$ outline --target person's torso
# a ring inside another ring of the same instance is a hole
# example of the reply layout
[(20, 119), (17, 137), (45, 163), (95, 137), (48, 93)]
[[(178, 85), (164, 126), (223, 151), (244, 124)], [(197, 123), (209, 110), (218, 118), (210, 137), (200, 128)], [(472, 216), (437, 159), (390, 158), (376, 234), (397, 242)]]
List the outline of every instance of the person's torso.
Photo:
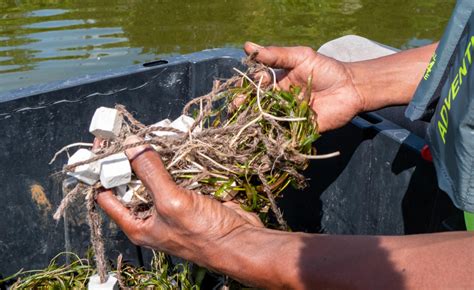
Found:
[(431, 119), (427, 134), (427, 139), (432, 153), (440, 188), (448, 193), (456, 206), (467, 211), (474, 212), (474, 63), (474, 0), (460, 0), (457, 4), (446, 30), (426, 70), (422, 80), (418, 87), (414, 97), (406, 112), (406, 116), (411, 119)]

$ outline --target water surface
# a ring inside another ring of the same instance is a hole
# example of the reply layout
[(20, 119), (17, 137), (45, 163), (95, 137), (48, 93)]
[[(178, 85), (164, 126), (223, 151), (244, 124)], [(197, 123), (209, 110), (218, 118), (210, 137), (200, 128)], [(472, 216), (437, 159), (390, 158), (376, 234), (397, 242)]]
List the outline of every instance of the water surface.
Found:
[(179, 54), (219, 47), (241, 47), (244, 41), (249, 40), (263, 44), (290, 45), (307, 45), (317, 48), (326, 41), (348, 34), (358, 34), (395, 47), (408, 48), (430, 43), (440, 38), (454, 6), (455, 0), (386, 0), (344, 0), (310, 1), (281, 0), (229, 1), (189, 1), (184, 0), (142, 1), (137, 0), (77, 1), (60, 1), (56, 0), (42, 1), (0, 0), (0, 92), (35, 84), (77, 76), (159, 59), (174, 54)]

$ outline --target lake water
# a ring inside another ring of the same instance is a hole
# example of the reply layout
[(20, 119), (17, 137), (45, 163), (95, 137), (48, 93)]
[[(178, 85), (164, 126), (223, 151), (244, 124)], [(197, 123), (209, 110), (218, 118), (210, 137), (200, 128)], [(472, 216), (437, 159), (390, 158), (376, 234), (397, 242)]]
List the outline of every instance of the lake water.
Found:
[(310, 1), (281, 0), (229, 1), (190, 1), (180, 0), (146, 1), (132, 0), (86, 1), (56, 0), (44, 1), (0, 0), (0, 92), (35, 84), (77, 76), (159, 59), (174, 54), (181, 54), (215, 47), (241, 47), (244, 41), (249, 40), (262, 44), (289, 45), (307, 45), (317, 48), (326, 41), (348, 34), (357, 34), (399, 48), (408, 48), (430, 43), (440, 38), (454, 6), (455, 0), (344, 0)]

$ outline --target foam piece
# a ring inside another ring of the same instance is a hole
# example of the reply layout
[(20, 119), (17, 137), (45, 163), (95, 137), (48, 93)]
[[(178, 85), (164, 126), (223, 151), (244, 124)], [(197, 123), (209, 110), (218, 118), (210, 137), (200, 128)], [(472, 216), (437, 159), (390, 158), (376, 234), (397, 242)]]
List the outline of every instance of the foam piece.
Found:
[(187, 185), (187, 189), (193, 190), (199, 187), (201, 185), (196, 181), (194, 182), (188, 186)]
[(133, 189), (129, 189), (122, 197), (122, 201), (126, 203), (130, 203), (132, 200), (134, 194), (134, 190)]
[(114, 188), (114, 189), (116, 193), (116, 195), (122, 198), (126, 193), (127, 189), (127, 185), (122, 185), (120, 186)]
[(101, 160), (100, 178), (101, 183), (104, 188), (108, 189), (116, 187), (127, 184), (131, 181), (131, 176), (132, 172), (130, 164), (127, 157), (124, 153), (118, 153), (107, 157)]
[[(100, 168), (97, 162), (86, 164), (76, 167), (73, 172), (68, 172), (67, 174), (86, 184), (91, 185), (95, 184), (99, 180)], [(68, 165), (71, 165), (75, 163), (87, 160), (96, 156), (94, 153), (87, 149), (79, 149), (70, 157), (68, 161)]]
[[(185, 115), (181, 115), (181, 116), (174, 120), (170, 125), (170, 127), (174, 128), (183, 132), (188, 132), (188, 131), (191, 127), (193, 124), (195, 120), (191, 117)], [(196, 127), (195, 130), (196, 131), (201, 130)]]
[(135, 180), (131, 180), (128, 184), (129, 189), (139, 190), (137, 189), (142, 185), (142, 181), (137, 179), (133, 179)]
[(78, 183), (78, 180), (75, 178), (71, 176), (64, 179), (62, 183), (62, 187), (63, 191), (67, 191), (66, 192), (71, 190), (74, 189), (75, 185), (76, 187)]
[(99, 107), (95, 112), (90, 125), (89, 131), (95, 136), (99, 138), (106, 139), (115, 139), (119, 134), (121, 129), (122, 123), (123, 118), (121, 114), (115, 109), (104, 107)]
[[(168, 119), (165, 119), (163, 120), (152, 125), (152, 126), (169, 127), (170, 127), (171, 123), (172, 122)], [(175, 133), (167, 131), (154, 131), (151, 133), (155, 136), (163, 136), (174, 135)]]
[(89, 279), (88, 286), (88, 290), (118, 290), (119, 288), (118, 281), (114, 274), (110, 273), (108, 277), (107, 281), (101, 284), (100, 279), (98, 274), (92, 275)]
[(126, 203), (132, 202), (131, 201), (134, 195), (134, 193), (142, 184), (143, 183), (139, 180), (132, 180), (128, 185), (128, 189), (126, 193), (123, 195), (122, 200)]

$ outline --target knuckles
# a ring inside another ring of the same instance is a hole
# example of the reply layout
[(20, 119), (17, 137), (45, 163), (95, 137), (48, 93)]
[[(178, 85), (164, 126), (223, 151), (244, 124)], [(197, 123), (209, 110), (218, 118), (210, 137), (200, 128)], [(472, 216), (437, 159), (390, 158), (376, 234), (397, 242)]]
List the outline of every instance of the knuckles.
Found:
[(303, 46), (298, 46), (297, 49), (298, 49), (300, 54), (305, 58), (309, 58), (316, 57), (317, 55), (317, 54), (311, 47)]
[(141, 223), (129, 229), (128, 228), (127, 235), (128, 237), (133, 244), (140, 246), (146, 246), (146, 242), (147, 238), (153, 230), (154, 229), (150, 229), (147, 223)]
[(180, 189), (172, 189), (167, 199), (163, 200), (157, 201), (156, 208), (160, 214), (165, 217), (169, 217), (176, 218), (180, 216), (189, 206), (190, 201), (187, 198), (183, 193)]
[(299, 49), (301, 49), (301, 52), (306, 55), (314, 55), (316, 54), (314, 50), (310, 47), (304, 46), (300, 46)]

